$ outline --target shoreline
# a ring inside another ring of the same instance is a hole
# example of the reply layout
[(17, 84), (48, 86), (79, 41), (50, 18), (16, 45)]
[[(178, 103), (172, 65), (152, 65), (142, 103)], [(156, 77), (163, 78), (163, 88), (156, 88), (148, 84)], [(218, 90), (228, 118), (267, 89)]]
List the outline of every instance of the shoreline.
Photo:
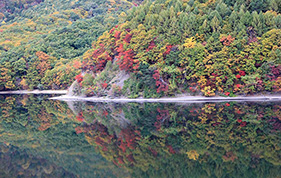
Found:
[(0, 91), (0, 95), (15, 94), (67, 94), (68, 91), (66, 90), (34, 90), (30, 91), (26, 90), (19, 90), (15, 91)]
[(281, 101), (281, 95), (279, 96), (273, 96), (275, 95), (269, 96), (248, 96), (228, 97), (219, 97), (221, 96), (214, 97), (194, 96), (184, 96), (171, 98), (165, 97), (167, 98), (137, 98), (133, 99), (127, 98), (116, 98), (96, 97), (91, 97), (71, 96), (64, 95), (56, 97), (48, 98), (53, 100), (68, 101), (82, 101), (97, 102), (102, 103), (102, 102), (106, 103), (110, 102), (117, 103), (128, 103), (132, 102), (139, 103), (146, 103), (144, 102), (153, 103), (157, 103), (155, 102), (164, 103), (192, 103), (201, 102), (199, 103), (206, 102), (227, 102), (236, 101), (240, 102), (247, 101)]
[(35, 90), (31, 91), (25, 90), (20, 90), (16, 91), (0, 91), (0, 95), (15, 94), (20, 94), (18, 95), (27, 94), (59, 94), (62, 96), (59, 96), (48, 98), (53, 100), (68, 101), (87, 101), (92, 102), (107, 103), (111, 102), (116, 103), (128, 103), (132, 102), (139, 103), (146, 103), (144, 102), (153, 103), (157, 103), (155, 102), (164, 103), (194, 103), (215, 102), (227, 102), (236, 101), (240, 102), (247, 101), (257, 101), (262, 102), (281, 101), (281, 95), (274, 94), (246, 96), (227, 97), (217, 96), (210, 97), (198, 96), (182, 96), (174, 97), (152, 98), (128, 98), (124, 97), (120, 98), (96, 97), (92, 97), (72, 96), (66, 95), (68, 91), (66, 90)]

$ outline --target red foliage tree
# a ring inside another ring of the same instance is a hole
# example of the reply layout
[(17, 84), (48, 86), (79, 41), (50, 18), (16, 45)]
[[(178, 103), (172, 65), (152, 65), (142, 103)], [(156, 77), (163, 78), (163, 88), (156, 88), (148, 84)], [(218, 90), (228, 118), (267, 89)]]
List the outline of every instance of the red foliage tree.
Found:
[(128, 34), (130, 33), (126, 34), (125, 39), (124, 37), (124, 41), (127, 43), (130, 43), (131, 37), (132, 39), (132, 34)]
[(240, 73), (239, 75), (238, 73), (236, 76), (237, 79), (240, 79), (241, 77)]
[(245, 71), (239, 71), (239, 73), (241, 76), (245, 76), (246, 75)]
[(114, 27), (108, 32), (111, 34), (112, 34), (115, 29)]
[(149, 45), (147, 51), (146, 49), (147, 52), (151, 50), (155, 47), (156, 47), (154, 40), (152, 41), (151, 41)]
[(226, 36), (228, 37), (222, 37), (220, 40), (220, 42), (222, 42), (224, 46), (228, 46), (236, 39), (230, 35)]
[(160, 75), (158, 70), (155, 70), (153, 76), (153, 77), (156, 81), (157, 93), (160, 93), (162, 91), (168, 91), (168, 84), (163, 81), (163, 79), (161, 79)]
[(120, 39), (121, 31), (116, 31), (114, 35), (114, 37), (117, 39), (115, 40), (119, 40)]
[(166, 51), (162, 54), (166, 55), (170, 54), (171, 50), (173, 46), (171, 45), (167, 45), (166, 47)]
[[(125, 71), (130, 72), (134, 70), (137, 70), (139, 66), (139, 62), (133, 58), (134, 56), (134, 51), (131, 49), (128, 50), (123, 52), (120, 52), (118, 56), (117, 57), (117, 64), (118, 64), (120, 69)], [(118, 51), (122, 51), (122, 49), (118, 49)], [(121, 48), (121, 44), (120, 47), (118, 48)]]
[(75, 77), (75, 79), (81, 86), (82, 83), (81, 82), (83, 81), (83, 77), (81, 73), (79, 74)]
[(102, 88), (105, 89), (106, 89), (108, 85), (105, 80), (102, 84)]

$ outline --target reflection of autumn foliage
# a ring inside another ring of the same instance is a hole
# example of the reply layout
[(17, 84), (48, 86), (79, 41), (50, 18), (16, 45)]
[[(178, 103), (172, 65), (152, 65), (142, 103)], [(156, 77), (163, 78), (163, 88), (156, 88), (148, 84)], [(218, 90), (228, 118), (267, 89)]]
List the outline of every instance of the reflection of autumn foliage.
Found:
[(169, 151), (171, 154), (175, 154), (176, 153), (172, 146), (171, 145), (167, 145), (167, 147)]
[(43, 122), (45, 123), (42, 123), (38, 129), (38, 130), (43, 131), (48, 129), (51, 125), (51, 124), (47, 122)]
[(273, 107), (275, 108), (273, 110), (275, 114), (275, 118), (276, 116), (281, 122), (281, 106), (277, 105)]
[[(137, 106), (134, 111), (126, 107), (127, 120), (139, 118), (136, 124), (130, 124), (126, 126), (121, 126), (115, 125), (111, 128), (109, 120), (115, 119), (119, 115), (111, 113), (123, 113), (118, 106), (114, 111), (110, 109), (102, 111), (100, 107), (96, 112), (95, 117), (101, 117), (99, 123), (96, 119), (93, 124), (85, 125), (82, 130), (80, 127), (77, 132), (84, 132), (89, 143), (95, 145), (101, 154), (107, 159), (111, 161), (115, 164), (130, 169), (135, 169), (139, 168), (145, 171), (149, 165), (155, 167), (159, 166), (154, 157), (165, 160), (170, 158), (172, 155), (186, 158), (190, 161), (196, 161), (203, 162), (207, 160), (218, 159), (222, 161), (218, 164), (224, 164), (223, 162), (229, 162), (234, 165), (238, 164), (250, 155), (260, 155), (256, 160), (261, 162), (262, 157), (275, 164), (281, 164), (273, 155), (274, 153), (278, 158), (278, 153), (270, 147), (262, 147), (258, 144), (249, 144), (255, 143), (260, 140), (274, 139), (274, 137), (267, 138), (260, 129), (255, 130), (253, 126), (262, 127), (264, 132), (272, 130), (274, 134), (281, 133), (278, 129), (280, 121), (276, 116), (280, 109), (278, 105), (266, 107), (257, 105), (228, 103), (228, 107), (224, 103), (218, 104), (209, 104), (185, 106), (178, 106), (156, 107), (149, 112), (149, 119), (142, 121), (145, 117), (139, 117), (134, 112), (141, 113), (145, 112)], [(276, 146), (277, 142), (275, 137), (276, 143), (271, 142)], [(147, 164), (143, 165), (144, 159)], [(260, 136), (254, 134), (258, 132)]]
[[(277, 166), (281, 164), (279, 158), (279, 147), (280, 121), (278, 117), (281, 108), (278, 103), (274, 104), (266, 103), (259, 104), (243, 103), (236, 103), (230, 102), (228, 107), (223, 103), (189, 104), (154, 104), (150, 103), (140, 104), (133, 103), (129, 104), (98, 104), (88, 103), (80, 107), (82, 111), (76, 116), (84, 123), (81, 124), (76, 121), (74, 115), (72, 121), (77, 122), (75, 129), (76, 134), (80, 134), (85, 135), (87, 141), (96, 148), (99, 153), (105, 158), (116, 165), (133, 171), (138, 170), (146, 172), (152, 169), (158, 170), (168, 163), (171, 169), (176, 168), (175, 164), (185, 167), (190, 164), (190, 168), (198, 170), (204, 167), (212, 172), (213, 168), (209, 164), (216, 166), (221, 171), (230, 170), (235, 173), (240, 167), (236, 165), (247, 166), (255, 166), (259, 168), (263, 165), (269, 166), (273, 164)], [(37, 109), (34, 116), (33, 123), (38, 122), (41, 127), (42, 124), (42, 133), (46, 133), (52, 130), (57, 121), (53, 120), (54, 116), (57, 118), (71, 117), (68, 110), (63, 107), (59, 101), (51, 101), (48, 105), (48, 109)], [(12, 106), (21, 105), (21, 100), (18, 101), (8, 97), (4, 102), (0, 102), (0, 107), (4, 109), (7, 102), (12, 103)], [(154, 122), (160, 123), (159, 129), (155, 127)], [(24, 101), (25, 107), (29, 107), (28, 101)], [(247, 123), (242, 127), (243, 122)]]
[(117, 154), (110, 158), (113, 163), (117, 165), (122, 164), (132, 164), (135, 160), (133, 154), (130, 154), (136, 149), (137, 143), (137, 142), (140, 138), (139, 132), (133, 128), (130, 127), (122, 129), (118, 135), (113, 135), (109, 133), (107, 128), (103, 125), (98, 123), (95, 123), (84, 128), (84, 132), (86, 133), (86, 137), (89, 142), (92, 143), (94, 142), (98, 147), (103, 154), (104, 156), (113, 152)]
[[(223, 172), (226, 171), (230, 177), (239, 170), (243, 173), (242, 167), (255, 167), (262, 171), (265, 167), (276, 171), (280, 166), (280, 139), (280, 124), (279, 115), (281, 108), (279, 103), (262, 103), (258, 104), (248, 103), (239, 103), (229, 102), (230, 106), (225, 106), (225, 103), (187, 104), (168, 104), (150, 103), (138, 104), (134, 103), (128, 104), (107, 104), (87, 103), (80, 106), (77, 117), (81, 117), (83, 124), (76, 120), (75, 117), (68, 108), (58, 101), (49, 101), (45, 103), (38, 103), (32, 102), (37, 108), (31, 110), (30, 98), (26, 96), (25, 101), (14, 99), (11, 97), (0, 98), (0, 103), (1, 111), (7, 110), (10, 117), (16, 118), (13, 108), (23, 107), (28, 108), (32, 118), (26, 122), (21, 123), (24, 128), (28, 127), (32, 124), (37, 124), (36, 128), (37, 133), (46, 134), (53, 131), (54, 125), (61, 121), (65, 123), (69, 120), (76, 123), (71, 129), (77, 133), (70, 139), (76, 139), (78, 134), (80, 139), (83, 134), (89, 143), (94, 146), (101, 155), (109, 161), (130, 171), (145, 173), (149, 175), (151, 170), (158, 171), (163, 171), (168, 164), (170, 171), (178, 170), (179, 166), (191, 170), (199, 170), (213, 173), (214, 167), (217, 167), (217, 171)], [(0, 114), (2, 121), (0, 128), (9, 126), (12, 122), (5, 118), (3, 119), (4, 114)], [(154, 122), (160, 123), (159, 129), (155, 128)], [(42, 126), (42, 131), (37, 130), (41, 124)], [(47, 108), (42, 109), (40, 104)], [(7, 103), (11, 103), (9, 109)], [(14, 118), (13, 123), (18, 122)], [(247, 123), (242, 127), (243, 122)], [(7, 122), (7, 126), (3, 125)]]
[[(212, 172), (213, 168), (209, 166), (209, 163), (214, 163), (220, 171), (230, 170), (237, 171), (237, 165), (245, 166), (255, 166), (259, 168), (263, 165), (269, 166), (276, 165), (281, 165), (280, 160), (279, 148), (280, 124), (279, 115), (281, 108), (277, 102), (273, 104), (269, 103), (255, 104), (249, 103), (236, 103), (230, 102), (228, 107), (223, 103), (189, 104), (154, 104), (150, 103), (140, 104), (133, 103), (129, 104), (94, 104), (88, 103), (80, 107), (82, 111), (76, 116), (84, 123), (81, 124), (75, 120), (75, 116), (70, 115), (68, 109), (64, 108), (59, 101), (51, 101), (43, 106), (48, 106), (46, 110), (39, 107), (34, 111), (28, 111), (35, 113), (32, 118), (32, 123), (38, 123), (36, 128), (40, 128), (44, 134), (50, 132), (58, 122), (53, 118), (74, 118), (70, 119), (78, 124), (74, 126), (76, 134), (80, 134), (85, 135), (87, 141), (97, 149), (100, 154), (108, 160), (119, 166), (133, 171), (135, 170), (148, 171), (152, 169), (159, 170), (169, 162), (170, 168), (175, 168), (175, 164), (183, 166), (189, 165), (195, 169), (204, 167)], [(2, 111), (7, 109), (7, 103), (11, 103), (13, 107), (23, 106), (22, 101), (7, 96), (0, 104)], [(23, 103), (25, 103), (25, 107), (30, 108), (28, 96)], [(160, 124), (159, 129), (154, 126), (155, 121)], [(10, 108), (9, 115), (15, 118)], [(30, 123), (22, 123), (28, 127)], [(32, 103), (37, 106), (39, 103)], [(246, 123), (243, 127), (240, 125)], [(194, 168), (195, 165), (199, 167)]]
[(76, 117), (77, 120), (81, 122), (84, 120), (83, 114), (82, 110)]
[(196, 160), (198, 159), (199, 155), (196, 150), (192, 150), (186, 153), (187, 154), (189, 159)]
[(103, 112), (104, 117), (105, 116), (109, 115), (108, 114), (108, 113), (105, 109)]
[(169, 111), (167, 110), (162, 110), (159, 108), (157, 108), (157, 112), (159, 113), (156, 117), (157, 119), (155, 123), (154, 124), (155, 127), (158, 132), (161, 128), (161, 123), (162, 123), (167, 119), (168, 119), (170, 115), (169, 116)]
[(76, 134), (79, 134), (84, 132), (84, 128), (80, 126), (78, 126), (75, 128)]
[(124, 129), (122, 129), (119, 135), (119, 139), (118, 140), (120, 141), (120, 145), (119, 146), (122, 150), (124, 152), (127, 150), (125, 149), (130, 149), (134, 150), (136, 146), (136, 142), (139, 138), (138, 132), (135, 131), (135, 130), (128, 128)]
[[(10, 122), (14, 124), (19, 123), (25, 127), (29, 127), (31, 122), (35, 129), (33, 130), (45, 131), (51, 127), (56, 125), (60, 122), (56, 121), (59, 120), (63, 122), (67, 119), (73, 117), (73, 113), (68, 107), (63, 105), (58, 101), (53, 100), (47, 101), (39, 101), (31, 95), (25, 95), (17, 97), (6, 97), (0, 98), (0, 109), (1, 107), (0, 115), (0, 119)], [(24, 117), (25, 115), (18, 114), (19, 111), (24, 111), (28, 116)]]
[(233, 162), (236, 158), (237, 160), (237, 156), (231, 152), (226, 152), (226, 155), (223, 156), (223, 159), (226, 161), (232, 161)]

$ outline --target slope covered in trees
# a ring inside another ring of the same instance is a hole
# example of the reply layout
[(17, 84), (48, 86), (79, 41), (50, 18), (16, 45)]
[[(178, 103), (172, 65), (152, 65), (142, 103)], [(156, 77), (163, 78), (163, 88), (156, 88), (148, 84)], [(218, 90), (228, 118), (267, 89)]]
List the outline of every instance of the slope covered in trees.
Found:
[(35, 89), (66, 89), (73, 81), (76, 74), (80, 72), (73, 68), (76, 58), (80, 57), (86, 51), (91, 48), (91, 43), (105, 31), (111, 28), (119, 22), (119, 17), (124, 15), (122, 12), (129, 9), (133, 6), (137, 6), (141, 1), (111, 0), (112, 1), (102, 0), (18, 0), (5, 0), (0, 2), (0, 90)]
[[(281, 0), (250, 1), (206, 0), (157, 0), (155, 1), (145, 1), (141, 6), (135, 7), (125, 14), (120, 20), (125, 22), (117, 25), (104, 33), (92, 44), (92, 48), (85, 53), (81, 62), (75, 65), (87, 74), (76, 76), (81, 92), (88, 96), (100, 96), (107, 95), (118, 96), (123, 95), (131, 97), (149, 97), (172, 96), (183, 93), (200, 94), (207, 96), (221, 95), (232, 96), (239, 94), (250, 94), (264, 92), (279, 92), (281, 88)], [(130, 75), (124, 83), (118, 84), (115, 77), (120, 70)], [(116, 75), (111, 75), (114, 71)]]
[(1, 0), (0, 5), (0, 20), (4, 20), (4, 23), (14, 20), (22, 11), (38, 4), (39, 4), (45, 0)]

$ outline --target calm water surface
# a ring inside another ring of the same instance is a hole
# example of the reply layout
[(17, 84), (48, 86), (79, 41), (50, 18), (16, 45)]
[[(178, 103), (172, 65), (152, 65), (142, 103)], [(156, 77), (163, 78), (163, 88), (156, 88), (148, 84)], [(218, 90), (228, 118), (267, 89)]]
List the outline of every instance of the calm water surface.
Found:
[(222, 178), (281, 178), (281, 103), (276, 102), (272, 103), (266, 102), (252, 103), (254, 102), (237, 103), (233, 102), (225, 103), (177, 104), (146, 103), (110, 104), (79, 102), (66, 102), (47, 100), (47, 96), (17, 95), (9, 96), (3, 94), (0, 98), (0, 178), (24, 177), (29, 178), (37, 177), (64, 178), (78, 177), (82, 178), (103, 177), (154, 177)]

